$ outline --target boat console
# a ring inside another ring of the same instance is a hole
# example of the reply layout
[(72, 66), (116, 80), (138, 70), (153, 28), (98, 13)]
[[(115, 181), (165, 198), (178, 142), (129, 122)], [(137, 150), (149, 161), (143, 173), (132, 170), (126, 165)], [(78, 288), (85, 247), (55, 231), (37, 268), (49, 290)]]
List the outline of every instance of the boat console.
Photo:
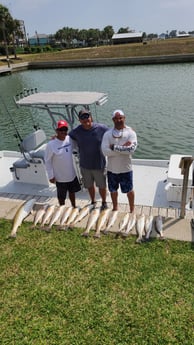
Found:
[[(183, 157), (193, 157), (188, 155), (184, 155), (174, 154), (170, 156), (170, 158), (168, 171), (167, 178), (167, 186), (166, 184), (167, 199), (168, 201), (181, 202), (182, 194), (183, 178), (183, 174), (181, 174), (180, 162)], [(194, 167), (190, 166), (188, 179), (187, 198), (187, 203), (191, 197), (192, 200), (193, 192), (193, 185), (192, 187), (193, 181), (193, 168)]]

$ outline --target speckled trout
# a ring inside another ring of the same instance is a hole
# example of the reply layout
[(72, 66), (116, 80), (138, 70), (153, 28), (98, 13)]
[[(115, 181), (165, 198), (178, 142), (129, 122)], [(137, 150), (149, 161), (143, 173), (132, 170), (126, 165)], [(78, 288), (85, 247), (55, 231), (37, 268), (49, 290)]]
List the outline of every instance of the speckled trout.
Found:
[(130, 214), (128, 211), (122, 218), (119, 224), (119, 228), (116, 234), (117, 237), (122, 234), (123, 231), (125, 230), (129, 220)]
[(98, 218), (100, 214), (100, 208), (96, 208), (92, 210), (88, 218), (86, 229), (82, 235), (82, 236), (87, 237), (89, 236), (89, 232), (93, 227), (94, 229)]
[(104, 235), (105, 234), (109, 234), (108, 233), (115, 223), (118, 215), (118, 210), (114, 210), (116, 211), (111, 211), (108, 222), (107, 223), (105, 230), (103, 230)]
[(49, 205), (46, 210), (45, 214), (43, 216), (41, 223), (41, 227), (44, 227), (46, 223), (47, 224), (49, 222), (50, 218), (52, 215), (55, 209), (55, 205), (53, 204), (51, 205)]
[(73, 208), (71, 212), (67, 221), (66, 222), (65, 226), (68, 227), (73, 227), (73, 223), (76, 217), (78, 216), (80, 209), (79, 207), (74, 207), (76, 208)]
[(94, 238), (100, 238), (100, 233), (106, 225), (107, 222), (110, 214), (111, 209), (110, 211), (110, 209), (106, 209), (101, 211), (96, 224), (96, 231), (94, 235)]
[(123, 237), (127, 237), (132, 229), (133, 229), (136, 223), (136, 215), (137, 214), (134, 213), (130, 214), (127, 226), (126, 225), (126, 230), (121, 232), (121, 233)]
[(45, 204), (43, 205), (36, 211), (34, 216), (33, 227), (37, 227), (35, 226), (39, 223), (41, 223), (43, 216), (45, 213), (46, 209), (48, 206), (48, 204)]
[(145, 239), (148, 241), (150, 237), (151, 231), (152, 233), (153, 221), (153, 215), (150, 215), (146, 217), (145, 222), (145, 232), (146, 236), (145, 234)]
[(80, 211), (78, 215), (75, 219), (73, 223), (73, 227), (74, 226), (88, 215), (93, 208), (93, 205), (91, 204), (84, 206)]
[(136, 229), (138, 237), (137, 236), (136, 243), (141, 243), (143, 239), (143, 235), (145, 223), (145, 216), (144, 214), (140, 214), (142, 215), (138, 216), (136, 223)]
[(59, 228), (63, 229), (63, 226), (65, 229), (65, 225), (73, 209), (73, 207), (72, 206), (65, 208), (65, 209), (61, 217), (60, 222), (60, 226)]
[(160, 239), (164, 239), (163, 228), (163, 222), (162, 217), (163, 216), (160, 215), (156, 216), (155, 221), (155, 226), (156, 232), (160, 235)]
[(63, 211), (64, 211), (65, 205), (60, 205), (62, 206), (56, 206), (51, 217), (50, 218), (49, 224), (47, 228), (45, 230), (49, 231), (56, 222), (59, 221), (59, 220), (61, 216)]

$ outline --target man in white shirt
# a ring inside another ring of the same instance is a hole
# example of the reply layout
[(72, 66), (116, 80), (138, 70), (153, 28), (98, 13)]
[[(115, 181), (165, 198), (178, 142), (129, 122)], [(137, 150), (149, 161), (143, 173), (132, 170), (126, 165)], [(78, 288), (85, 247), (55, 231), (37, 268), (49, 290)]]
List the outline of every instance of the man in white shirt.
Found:
[(72, 151), (72, 144), (71, 139), (67, 133), (68, 131), (68, 125), (66, 121), (60, 120), (57, 124), (56, 133), (56, 137), (48, 142), (46, 149), (45, 156), (45, 163), (48, 176), (50, 182), (56, 184), (58, 201), (60, 205), (64, 205), (66, 200), (67, 190), (69, 193), (69, 198), (71, 203), (73, 207), (76, 207), (75, 197), (75, 193), (81, 190), (81, 189), (75, 170), (73, 162)]
[(103, 137), (101, 148), (103, 153), (107, 158), (107, 171), (108, 187), (110, 192), (113, 205), (113, 210), (118, 210), (118, 189), (120, 185), (120, 189), (121, 187), (121, 192), (127, 194), (130, 210), (131, 214), (134, 210), (134, 201), (133, 178), (132, 163), (131, 159), (132, 157), (132, 153), (136, 150), (137, 144), (137, 137), (135, 132), (132, 128), (125, 125), (125, 116), (122, 110), (119, 109), (114, 111), (112, 115), (112, 119), (114, 123), (114, 127), (106, 132)]

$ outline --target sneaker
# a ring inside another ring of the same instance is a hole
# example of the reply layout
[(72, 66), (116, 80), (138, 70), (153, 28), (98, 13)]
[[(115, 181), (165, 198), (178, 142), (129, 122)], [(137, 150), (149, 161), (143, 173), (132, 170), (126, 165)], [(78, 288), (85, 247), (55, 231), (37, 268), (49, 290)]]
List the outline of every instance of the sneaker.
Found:
[(96, 207), (97, 202), (95, 201), (93, 202), (91, 202), (92, 208), (93, 209), (97, 208)]
[(102, 202), (101, 208), (101, 212), (102, 211), (108, 208), (107, 203), (108, 202)]

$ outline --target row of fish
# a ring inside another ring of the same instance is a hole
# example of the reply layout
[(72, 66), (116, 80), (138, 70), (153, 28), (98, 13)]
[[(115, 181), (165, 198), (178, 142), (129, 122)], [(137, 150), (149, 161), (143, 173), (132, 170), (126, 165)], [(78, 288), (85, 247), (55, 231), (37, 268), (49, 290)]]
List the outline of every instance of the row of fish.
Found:
[[(76, 207), (77, 208), (62, 206), (58, 206), (51, 204), (43, 204), (34, 214), (33, 227), (39, 225), (39, 227), (49, 232), (54, 224), (58, 224), (58, 230), (66, 230), (73, 227), (87, 216), (88, 216), (85, 230), (81, 236), (88, 237), (91, 229), (95, 230), (94, 238), (100, 238), (102, 232), (106, 235), (115, 224), (117, 220), (119, 212), (106, 209), (100, 212), (100, 208), (93, 208), (93, 205), (87, 205), (82, 208)], [(116, 233), (116, 237), (120, 236), (124, 238), (128, 236), (131, 230), (135, 227), (138, 236), (136, 242), (140, 243), (145, 240), (148, 240), (152, 231), (154, 225), (155, 223), (155, 230), (159, 233), (161, 238), (163, 238), (163, 230), (162, 217), (158, 216), (154, 218), (152, 215), (148, 216), (142, 214), (138, 216), (135, 214), (125, 213), (118, 225), (118, 230)], [(20, 206), (15, 215), (11, 232), (10, 237), (16, 237), (17, 230), (23, 220), (32, 212), (36, 199), (31, 199)]]
[[(141, 243), (149, 240), (151, 233), (153, 230), (154, 227), (156, 231), (159, 235), (160, 239), (164, 239), (163, 228), (163, 222), (162, 217), (163, 216), (159, 215), (154, 218), (153, 215), (146, 216), (143, 214), (142, 214), (138, 216), (136, 220), (134, 220), (136, 229), (137, 235), (136, 243)], [(132, 229), (129, 225), (128, 229), (130, 229), (129, 231)], [(135, 215), (134, 217), (131, 218), (135, 218)]]
[[(164, 238), (163, 231), (163, 225), (162, 216), (160, 215), (156, 216), (154, 220), (153, 215), (146, 216), (142, 214), (138, 216), (134, 213), (130, 214), (131, 213), (126, 213), (120, 222), (118, 227), (118, 231), (116, 233), (116, 237), (120, 236), (124, 238), (128, 236), (131, 231), (135, 228), (136, 230), (137, 236), (136, 243), (140, 243), (149, 240), (151, 233), (153, 230), (153, 227), (159, 235), (162, 240)], [(107, 225), (107, 229), (103, 232), (106, 234), (108, 232), (109, 228)], [(110, 223), (112, 223), (112, 221), (110, 218)], [(113, 223), (114, 225), (115, 220), (114, 218)]]

